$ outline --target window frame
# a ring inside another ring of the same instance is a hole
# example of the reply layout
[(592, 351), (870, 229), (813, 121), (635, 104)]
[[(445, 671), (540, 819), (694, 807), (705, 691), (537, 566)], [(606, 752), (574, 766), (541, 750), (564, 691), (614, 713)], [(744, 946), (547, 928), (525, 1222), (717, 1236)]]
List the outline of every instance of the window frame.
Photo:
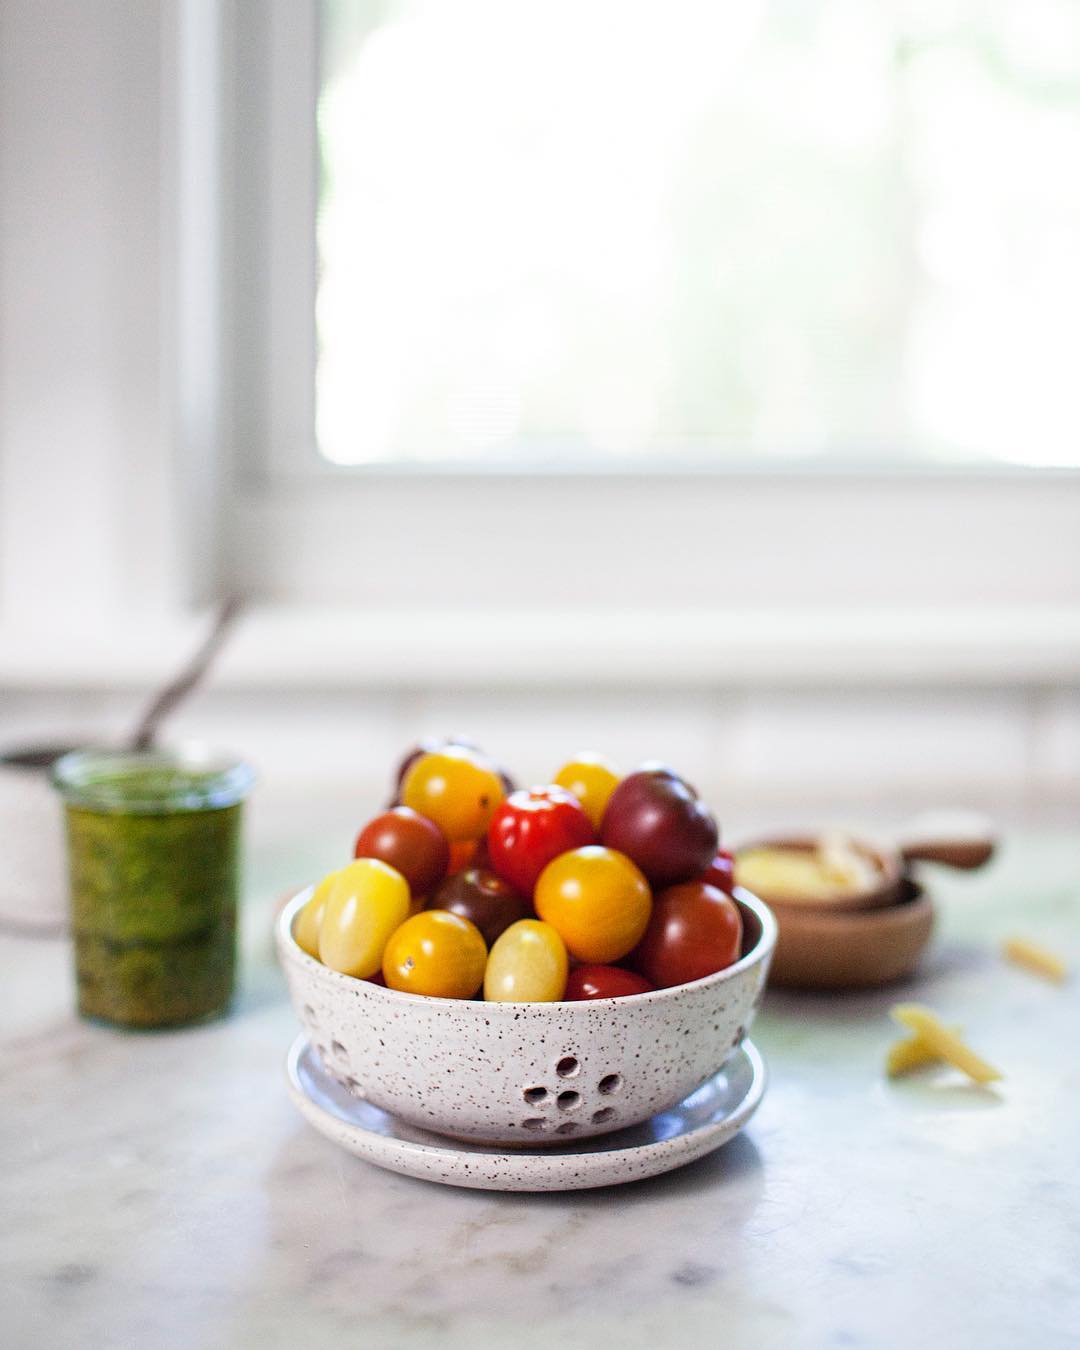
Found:
[[(765, 682), (974, 681), (1076, 682), (1080, 600), (1080, 473), (1049, 470), (883, 472), (728, 470), (684, 475), (616, 472), (576, 476), (344, 469), (315, 462), (317, 473), (276, 471), (267, 447), (283, 431), (263, 361), (273, 351), (280, 385), (291, 375), (287, 331), (270, 341), (266, 305), (273, 290), (276, 323), (288, 322), (288, 274), (285, 226), (260, 214), (268, 195), (295, 216), (302, 198), (272, 128), (297, 129), (284, 98), (266, 105), (254, 139), (242, 113), (265, 98), (273, 43), (287, 68), (288, 34), (315, 17), (314, 0), (172, 0), (102, 30), (95, 9), (78, 10), (62, 45), (42, 40), (49, 15), (26, 3), (11, 10), (3, 92), (15, 115), (0, 127), (0, 217), (11, 240), (0, 319), (0, 681), (86, 686), (165, 668), (191, 642), (190, 611), (231, 589), (268, 608), (254, 620), (261, 639), (238, 680), (330, 686), (602, 682), (743, 687)], [(448, 519), (461, 521), (466, 543), (442, 563), (407, 545), (444, 530)], [(90, 155), (108, 168), (58, 192), (49, 172)], [(912, 538), (935, 553), (920, 578), (910, 576)], [(639, 569), (631, 588), (611, 562), (624, 556)], [(863, 521), (860, 548), (851, 546), (851, 520)]]
[[(625, 518), (611, 502), (636, 500), (636, 519), (651, 496), (662, 494), (667, 508), (654, 522), (653, 548), (686, 554), (679, 523), (699, 511), (703, 496), (714, 503), (718, 521), (733, 494), (740, 502), (743, 541), (758, 539), (769, 581), (752, 600), (782, 610), (790, 597), (793, 561), (812, 548), (826, 578), (855, 568), (877, 580), (861, 589), (879, 596), (883, 606), (919, 606), (927, 596), (903, 585), (914, 497), (931, 514), (947, 485), (969, 484), (983, 506), (969, 546), (988, 550), (987, 576), (996, 576), (994, 513), (999, 513), (1001, 534), (1031, 532), (1011, 550), (1027, 576), (1017, 588), (1019, 603), (1068, 600), (1064, 595), (1042, 596), (1044, 544), (1039, 529), (1040, 503), (1065, 490), (1080, 502), (1080, 471), (986, 464), (967, 467), (930, 466), (909, 462), (875, 465), (740, 462), (707, 469), (618, 464), (575, 473), (470, 464), (339, 466), (319, 456), (314, 434), (316, 130), (313, 112), (318, 90), (318, 0), (238, 0), (231, 44), (236, 104), (231, 162), (233, 236), (232, 297), (233, 423), (240, 452), (229, 517), (232, 537), (243, 542), (228, 566), (233, 577), (277, 602), (319, 599), (319, 553), (329, 518), (340, 521), (352, 511), (379, 540), (375, 549), (351, 549), (340, 540), (326, 551), (326, 593), (336, 603), (377, 606), (378, 598), (362, 585), (343, 592), (331, 575), (368, 574), (382, 555), (407, 572), (415, 563), (395, 544), (403, 512), (422, 529), (437, 529), (445, 503), (467, 487), (472, 528), (495, 512), (514, 515), (513, 540), (522, 557), (545, 555), (550, 594), (568, 602), (580, 593), (581, 552), (576, 558), (551, 547), (559, 525), (539, 504), (561, 491), (573, 497), (595, 533), (583, 555), (591, 570), (586, 603), (598, 612), (627, 608), (617, 575), (597, 564), (624, 549)], [(805, 484), (818, 518), (784, 548), (769, 547), (769, 524), (776, 502), (798, 484)], [(469, 600), (424, 567), (399, 587), (442, 610), (468, 607)], [(842, 512), (874, 511), (882, 523), (871, 550), (851, 557)], [(692, 565), (713, 572), (722, 595), (723, 549), (702, 547), (693, 552)], [(495, 605), (515, 605), (511, 588), (496, 588)], [(821, 485), (831, 483), (841, 504), (834, 509)], [(951, 600), (971, 605), (970, 586)], [(1048, 546), (1062, 554), (1068, 546), (1056, 536)], [(951, 602), (947, 575), (940, 603)], [(528, 495), (537, 509), (522, 509)]]

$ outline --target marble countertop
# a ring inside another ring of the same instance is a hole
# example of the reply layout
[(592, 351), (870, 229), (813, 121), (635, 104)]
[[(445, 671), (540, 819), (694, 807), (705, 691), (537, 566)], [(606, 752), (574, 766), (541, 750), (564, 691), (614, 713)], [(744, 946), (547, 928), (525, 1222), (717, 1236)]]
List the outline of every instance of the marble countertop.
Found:
[(4, 1347), (171, 1348), (291, 1347), (593, 1349), (597, 1346), (965, 1347), (1076, 1346), (1080, 1332), (1080, 980), (1060, 989), (1002, 963), (996, 948), (1001, 936), (1019, 930), (1080, 958), (1080, 846), (1062, 834), (1017, 838), (981, 877), (933, 878), (944, 907), (938, 938), (920, 979), (899, 992), (934, 1006), (1006, 1073), (1001, 1085), (978, 1089), (946, 1071), (889, 1084), (881, 1072), (896, 991), (840, 999), (770, 993), (752, 1034), (771, 1067), (771, 1090), (749, 1130), (715, 1155), (669, 1176), (617, 1189), (561, 1195), (518, 1196), (452, 1190), (382, 1172), (342, 1152), (305, 1124), (286, 1098), (282, 1062), (297, 1029), (270, 946), (270, 914), (279, 892), (320, 868), (326, 857), (265, 820), (255, 836), (246, 910), (242, 991), (228, 1020), (188, 1031), (130, 1036), (76, 1021), (65, 941), (0, 937), (0, 1145), (0, 1281)]

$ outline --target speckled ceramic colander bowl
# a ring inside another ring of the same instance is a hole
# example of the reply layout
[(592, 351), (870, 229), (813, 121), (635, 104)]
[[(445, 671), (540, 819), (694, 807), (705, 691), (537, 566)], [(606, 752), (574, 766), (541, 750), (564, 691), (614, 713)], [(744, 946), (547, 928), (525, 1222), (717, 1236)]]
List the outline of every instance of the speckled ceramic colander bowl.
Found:
[(719, 1069), (744, 1038), (763, 993), (777, 933), (768, 907), (743, 889), (735, 892), (744, 922), (743, 956), (733, 966), (693, 983), (624, 998), (552, 1003), (505, 1003), (431, 998), (397, 991), (335, 972), (309, 957), (292, 938), (293, 921), (311, 893), (310, 887), (293, 898), (281, 913), (276, 930), (278, 949), (298, 1018), (330, 1073), (354, 1093), (413, 1125), (471, 1141), (530, 1146), (601, 1134), (641, 1122), (679, 1102)]

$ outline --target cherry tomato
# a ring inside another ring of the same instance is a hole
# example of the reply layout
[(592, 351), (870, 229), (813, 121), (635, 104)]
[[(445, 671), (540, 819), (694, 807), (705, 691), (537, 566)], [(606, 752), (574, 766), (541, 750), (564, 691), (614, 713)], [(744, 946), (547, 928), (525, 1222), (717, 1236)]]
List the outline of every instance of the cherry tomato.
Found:
[(478, 850), (478, 841), (472, 840), (454, 842), (450, 846), (449, 863), (446, 875), (453, 876), (474, 863)]
[(558, 1001), (562, 999), (567, 980), (568, 960), (566, 948), (557, 931), (548, 924), (532, 919), (526, 919), (510, 925), (495, 942), (490, 952), (484, 978), (484, 996), (486, 1000), (507, 1002)]
[(533, 902), (539, 917), (557, 929), (573, 956), (583, 962), (611, 963), (628, 954), (642, 937), (648, 924), (652, 905), (650, 887), (639, 869), (625, 855), (598, 845), (591, 845), (562, 854), (546, 866), (537, 883)]
[(732, 896), (735, 883), (734, 868), (734, 856), (731, 852), (720, 850), (713, 861), (697, 880), (701, 881), (713, 886), (727, 894)]
[(564, 998), (573, 1001), (623, 997), (652, 991), (654, 987), (649, 981), (635, 972), (611, 965), (593, 964), (577, 966), (569, 974)]
[(416, 761), (426, 754), (436, 752), (440, 750), (449, 744), (463, 744), (466, 749), (478, 749), (467, 742), (458, 741), (451, 738), (434, 736), (425, 736), (404, 756), (398, 767), (395, 782), (396, 791), (399, 797), (406, 774)]
[(310, 956), (319, 959), (319, 934), (328, 895), (338, 872), (334, 871), (328, 874), (315, 888), (310, 898), (302, 908), (294, 921), (293, 936), (298, 945)]
[[(444, 737), (435, 737), (429, 736), (423, 738), (401, 761), (396, 774), (394, 795), (389, 804), (390, 808), (401, 804), (401, 791), (404, 778), (409, 769), (424, 754), (439, 751), (450, 745), (458, 746), (482, 756), (483, 752), (476, 743), (467, 738), (458, 736)], [(504, 795), (508, 795), (516, 789), (516, 785), (510, 775), (504, 770), (497, 767), (496, 771), (499, 775)]]
[(564, 787), (552, 786), (518, 791), (510, 795), (496, 811), (487, 834), (488, 851), (492, 867), (522, 895), (531, 896), (539, 876), (549, 862), (563, 852), (594, 842), (595, 833), (587, 815), (576, 797)]
[(413, 897), (426, 896), (437, 887), (446, 874), (450, 856), (450, 848), (444, 835), (433, 822), (405, 805), (387, 811), (371, 820), (358, 835), (354, 850), (354, 857), (378, 858), (398, 870), (406, 879)]
[(430, 899), (429, 907), (461, 915), (476, 925), (489, 946), (514, 922), (531, 916), (531, 906), (509, 884), (491, 870), (479, 867), (471, 867), (446, 879)]
[(384, 951), (382, 968), (387, 987), (433, 997), (469, 999), (476, 993), (483, 982), (488, 950), (481, 934), (474, 924), (459, 915), (431, 908), (408, 919), (391, 936)]
[(457, 746), (446, 746), (440, 751), (422, 754), (407, 771), (402, 786), (402, 802), (435, 823), (451, 843), (479, 839), (486, 831), (494, 813), (503, 798), (503, 786), (497, 773), (483, 757), (471, 750)]
[(319, 956), (323, 964), (342, 973), (365, 979), (379, 971), (386, 942), (409, 915), (410, 897), (408, 884), (400, 872), (380, 860), (364, 858), (350, 863), (337, 874), (329, 890), (319, 934)]
[(580, 801), (595, 830), (599, 830), (603, 815), (610, 797), (620, 781), (619, 776), (607, 761), (589, 752), (582, 752), (562, 767), (555, 776), (554, 783), (567, 789)]
[(644, 936), (631, 961), (635, 968), (658, 987), (668, 987), (696, 980), (723, 969), (739, 959), (742, 939), (742, 918), (736, 903), (716, 887), (699, 880), (674, 886), (658, 893), (654, 900), (652, 916)]
[(649, 765), (625, 777), (612, 794), (605, 811), (600, 833), (603, 844), (627, 854), (641, 869), (653, 886), (660, 888), (697, 878), (717, 855), (718, 831), (715, 819), (692, 787), (666, 767)]

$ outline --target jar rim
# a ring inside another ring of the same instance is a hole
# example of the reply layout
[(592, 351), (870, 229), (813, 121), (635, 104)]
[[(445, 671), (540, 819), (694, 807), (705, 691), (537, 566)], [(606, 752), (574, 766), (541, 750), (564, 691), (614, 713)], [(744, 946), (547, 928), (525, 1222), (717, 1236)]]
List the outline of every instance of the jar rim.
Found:
[(223, 809), (240, 803), (248, 794), (255, 780), (251, 766), (236, 757), (194, 741), (174, 748), (143, 751), (93, 748), (75, 750), (63, 756), (52, 766), (51, 781), (66, 804), (102, 813), (119, 814), (166, 814)]

